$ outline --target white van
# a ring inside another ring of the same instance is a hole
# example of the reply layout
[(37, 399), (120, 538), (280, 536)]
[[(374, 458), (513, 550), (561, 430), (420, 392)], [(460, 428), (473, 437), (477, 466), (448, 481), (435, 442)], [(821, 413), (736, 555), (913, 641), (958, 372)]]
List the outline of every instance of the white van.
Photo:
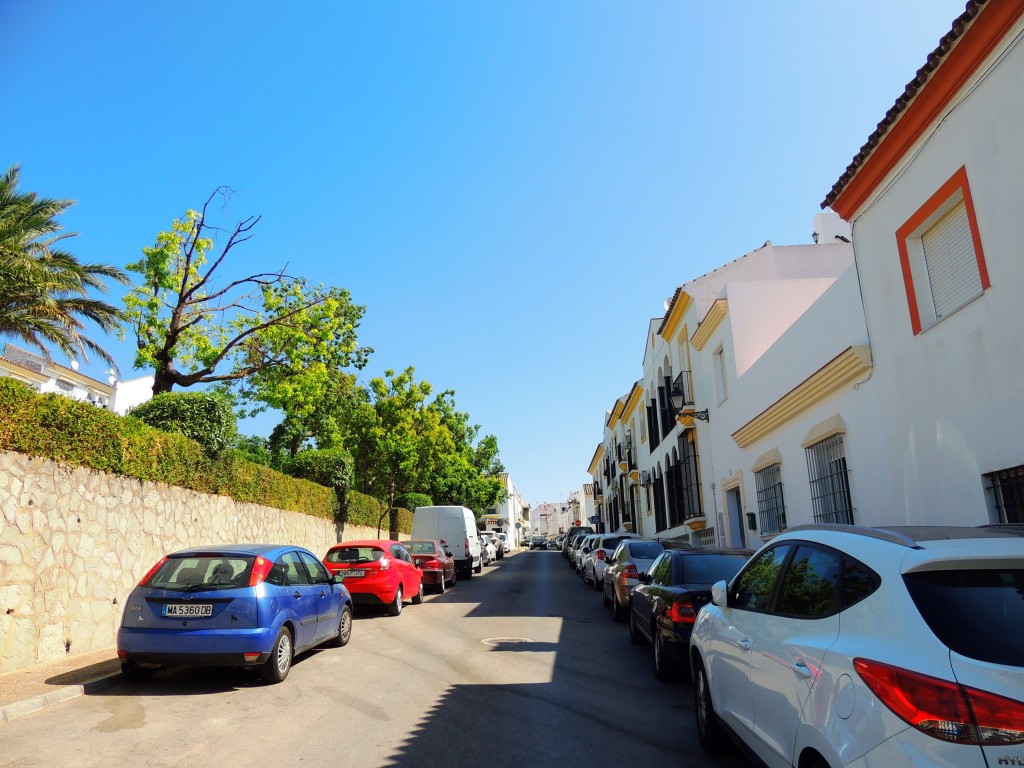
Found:
[(455, 561), (456, 569), (463, 578), (469, 579), (474, 571), (479, 574), (482, 570), (483, 560), (475, 515), (470, 509), (458, 506), (417, 507), (414, 512), (411, 540), (436, 540), (444, 542), (452, 553)]

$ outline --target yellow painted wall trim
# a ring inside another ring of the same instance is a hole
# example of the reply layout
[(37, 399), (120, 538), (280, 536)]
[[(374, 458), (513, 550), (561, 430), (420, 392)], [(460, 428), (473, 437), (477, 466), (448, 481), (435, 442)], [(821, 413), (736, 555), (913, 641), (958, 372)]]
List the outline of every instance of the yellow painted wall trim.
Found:
[(674, 336), (686, 309), (690, 305), (691, 297), (687, 293), (680, 291), (676, 297), (664, 321), (658, 331), (658, 334), (668, 341), (672, 341)]
[(623, 409), (621, 418), (623, 422), (627, 421), (636, 407), (642, 402), (643, 394), (643, 389), (639, 382), (635, 382), (627, 398)]
[(869, 345), (858, 345), (850, 347), (779, 399), (734, 433), (732, 437), (739, 447), (744, 448), (769, 434), (783, 424), (853, 381), (865, 376), (872, 368), (871, 352)]
[(718, 299), (712, 305), (691, 338), (691, 343), (698, 351), (702, 350), (727, 314), (727, 300), (723, 299)]
[(842, 418), (838, 413), (831, 417), (811, 427), (801, 445), (805, 449), (833, 435), (846, 432), (845, 424)]
[(593, 476), (604, 454), (604, 446), (603, 443), (598, 445), (588, 469), (588, 474)]
[(752, 466), (752, 471), (756, 473), (770, 466), (782, 463), (782, 457), (779, 449), (775, 447), (759, 455)]

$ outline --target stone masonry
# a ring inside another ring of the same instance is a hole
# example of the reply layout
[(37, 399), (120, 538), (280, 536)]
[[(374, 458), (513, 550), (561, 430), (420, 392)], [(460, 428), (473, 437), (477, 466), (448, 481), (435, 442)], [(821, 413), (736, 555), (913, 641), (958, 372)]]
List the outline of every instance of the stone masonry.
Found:
[(47, 459), (0, 450), (0, 675), (71, 655), (114, 647), (123, 603), (134, 586), (165, 553), (200, 544), (257, 543), (285, 543), (301, 545), (320, 555), (343, 538), (377, 538), (375, 529), (337, 530), (334, 521), (168, 486), (56, 463)]

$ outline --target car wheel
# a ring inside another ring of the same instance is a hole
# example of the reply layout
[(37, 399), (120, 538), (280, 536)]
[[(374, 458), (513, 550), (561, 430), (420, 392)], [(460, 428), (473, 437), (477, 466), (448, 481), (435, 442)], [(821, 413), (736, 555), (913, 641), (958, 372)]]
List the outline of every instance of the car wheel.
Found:
[(603, 605), (607, 607), (611, 605), (612, 601), (609, 596), (606, 588), (602, 584), (603, 600)]
[(654, 629), (653, 654), (654, 658), (655, 676), (659, 681), (671, 681), (677, 679), (678, 675), (674, 664), (665, 656), (664, 645), (664, 641), (660, 634)]
[(483, 568), (483, 562), (482, 557), (480, 563), (475, 566), (474, 571), (477, 573), (481, 573)]
[(423, 603), (424, 591), (424, 587), (421, 579), (416, 595), (412, 598), (412, 602), (415, 606)]
[(710, 753), (718, 752), (724, 747), (726, 738), (725, 734), (717, 720), (713, 707), (710, 689), (705, 669), (702, 662), (697, 660), (694, 672), (694, 708), (699, 741), (703, 749)]
[(596, 570), (594, 576), (592, 583), (594, 591), (599, 591), (603, 589), (603, 581), (598, 579), (596, 576)]
[(643, 643), (644, 639), (639, 630), (635, 613), (630, 605), (628, 609), (629, 634), (629, 638), (632, 643), (636, 645), (639, 645)]
[(621, 622), (627, 620), (627, 613), (628, 609), (620, 604), (614, 592), (613, 593), (612, 599), (613, 619), (616, 621)]
[(450, 586), (455, 586), (457, 582), (458, 574), (458, 570), (453, 568), (453, 573), (451, 581), (449, 585)]
[(397, 588), (394, 599), (388, 606), (387, 611), (389, 615), (396, 616), (401, 614), (403, 606), (403, 598), (401, 584)]
[(473, 573), (473, 568), (472, 563), (467, 567), (463, 573), (466, 580), (471, 580)]
[(291, 633), (286, 627), (282, 627), (274, 644), (270, 657), (261, 668), (260, 673), (263, 680), (269, 683), (280, 683), (288, 676), (293, 658), (293, 649)]
[(436, 590), (438, 594), (445, 594), (447, 587), (447, 577), (442, 569), (441, 578)]
[(343, 647), (348, 644), (351, 637), (353, 623), (351, 606), (345, 605), (342, 610), (339, 622), (338, 634), (334, 637), (330, 643), (332, 647)]
[(126, 662), (121, 664), (121, 674), (124, 679), (131, 682), (144, 682), (150, 679), (155, 672), (155, 668), (145, 668), (139, 667), (133, 662)]

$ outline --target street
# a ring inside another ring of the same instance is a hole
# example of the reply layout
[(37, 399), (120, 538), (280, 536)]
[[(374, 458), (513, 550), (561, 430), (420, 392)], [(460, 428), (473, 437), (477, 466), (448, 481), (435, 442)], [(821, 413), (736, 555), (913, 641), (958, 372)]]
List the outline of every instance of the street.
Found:
[(696, 740), (689, 683), (659, 683), (654, 678), (650, 648), (630, 645), (626, 625), (613, 622), (598, 593), (583, 585), (558, 552), (520, 550), (442, 595), (429, 595), (422, 606), (408, 605), (398, 618), (367, 610), (357, 613), (351, 644), (344, 648), (319, 650), (298, 656), (288, 678), (280, 685), (263, 685), (254, 674), (236, 670), (189, 669), (160, 671), (147, 684), (122, 683), (0, 726), (0, 766), (155, 766), (212, 765), (409, 766), (604, 766), (609, 765), (740, 766), (748, 763), (737, 751), (716, 759), (705, 758)]

